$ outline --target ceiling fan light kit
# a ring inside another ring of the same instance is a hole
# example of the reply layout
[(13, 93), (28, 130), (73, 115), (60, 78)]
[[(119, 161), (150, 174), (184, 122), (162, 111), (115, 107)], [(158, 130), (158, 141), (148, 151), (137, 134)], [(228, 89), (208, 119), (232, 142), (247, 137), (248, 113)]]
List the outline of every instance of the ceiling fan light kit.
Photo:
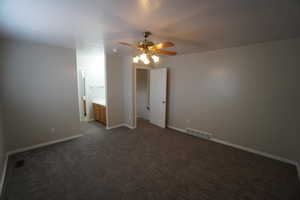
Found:
[(142, 62), (142, 63), (147, 65), (151, 63), (158, 63), (160, 58), (159, 57), (155, 55), (151, 55), (144, 53), (140, 54), (142, 55), (137, 55), (133, 57), (133, 62), (137, 64), (137, 63)]
[(157, 44), (155, 44), (151, 41), (147, 39), (151, 34), (151, 32), (145, 32), (144, 35), (144, 40), (140, 41), (137, 45), (133, 45), (128, 43), (123, 42), (119, 42), (119, 44), (125, 45), (137, 49), (143, 52), (139, 55), (135, 55), (133, 58), (133, 63), (142, 63), (146, 65), (151, 64), (149, 63), (155, 64), (153, 63), (158, 63), (160, 59), (156, 54), (168, 55), (172, 56), (178, 54), (175, 52), (163, 50), (160, 49), (171, 47), (172, 47), (175, 45), (171, 42), (165, 42)]

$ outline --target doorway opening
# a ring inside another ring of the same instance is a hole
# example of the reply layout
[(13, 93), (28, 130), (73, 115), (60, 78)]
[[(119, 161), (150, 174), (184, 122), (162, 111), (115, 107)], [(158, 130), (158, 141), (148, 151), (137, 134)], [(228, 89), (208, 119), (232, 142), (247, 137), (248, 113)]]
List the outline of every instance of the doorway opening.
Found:
[(139, 126), (139, 122), (142, 121), (149, 121), (150, 119), (150, 70), (143, 68), (137, 68), (136, 71), (136, 120), (137, 126)]
[(105, 61), (104, 50), (102, 46), (97, 47), (82, 47), (76, 49), (77, 70), (78, 86), (79, 114), (81, 122), (96, 121), (104, 125), (108, 124), (107, 123), (106, 94), (106, 76)]

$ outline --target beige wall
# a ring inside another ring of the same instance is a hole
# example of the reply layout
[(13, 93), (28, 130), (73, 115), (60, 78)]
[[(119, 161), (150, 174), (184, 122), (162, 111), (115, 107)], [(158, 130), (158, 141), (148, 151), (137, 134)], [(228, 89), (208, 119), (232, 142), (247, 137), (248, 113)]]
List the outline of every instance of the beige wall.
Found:
[(124, 56), (123, 59), (123, 91), (124, 100), (123, 104), (124, 108), (124, 123), (125, 123), (131, 126), (135, 126), (134, 121), (135, 121), (133, 117), (135, 110), (133, 103), (134, 99), (134, 85), (133, 81), (134, 75), (134, 67), (132, 61), (132, 57), (130, 56)]
[(163, 58), (161, 65), (169, 67), (169, 103), (168, 124), (183, 129), (188, 127), (212, 133), (214, 137), (236, 144), (262, 151), (296, 161), (300, 162), (300, 149), (299, 145), (300, 137), (300, 119), (299, 115), (300, 111), (300, 39), (280, 41), (227, 49), (198, 54), (194, 54)]
[(122, 61), (123, 63), (123, 59), (121, 56), (113, 55), (108, 55), (107, 53), (106, 58), (106, 62), (107, 84), (107, 98), (108, 120), (108, 126), (112, 126), (117, 125), (124, 123), (124, 109), (123, 100), (124, 102), (123, 93), (124, 95), (123, 86), (123, 72), (122, 68), (123, 66)]
[[(4, 122), (6, 145), (8, 151), (14, 150), (38, 144), (68, 137), (80, 134), (78, 107), (76, 72), (76, 59), (75, 50), (63, 48), (13, 41), (3, 41), (4, 47), (4, 55), (1, 59), (3, 63), (4, 71)], [(55, 128), (55, 132), (51, 132), (51, 128)]]

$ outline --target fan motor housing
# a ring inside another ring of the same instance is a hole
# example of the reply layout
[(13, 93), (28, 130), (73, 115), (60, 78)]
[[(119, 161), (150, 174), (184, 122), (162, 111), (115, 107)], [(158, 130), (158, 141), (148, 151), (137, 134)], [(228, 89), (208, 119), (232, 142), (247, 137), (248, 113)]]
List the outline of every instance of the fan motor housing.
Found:
[(150, 41), (146, 40), (147, 41), (143, 41), (139, 42), (138, 46), (142, 48), (148, 48), (150, 46), (154, 45), (154, 43)]

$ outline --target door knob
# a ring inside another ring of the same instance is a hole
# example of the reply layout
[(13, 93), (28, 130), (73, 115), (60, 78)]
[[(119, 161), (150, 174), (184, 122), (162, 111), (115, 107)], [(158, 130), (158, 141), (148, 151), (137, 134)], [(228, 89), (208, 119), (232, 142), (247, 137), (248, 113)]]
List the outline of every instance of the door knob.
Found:
[(166, 102), (167, 101), (163, 101), (161, 102), (165, 104)]

